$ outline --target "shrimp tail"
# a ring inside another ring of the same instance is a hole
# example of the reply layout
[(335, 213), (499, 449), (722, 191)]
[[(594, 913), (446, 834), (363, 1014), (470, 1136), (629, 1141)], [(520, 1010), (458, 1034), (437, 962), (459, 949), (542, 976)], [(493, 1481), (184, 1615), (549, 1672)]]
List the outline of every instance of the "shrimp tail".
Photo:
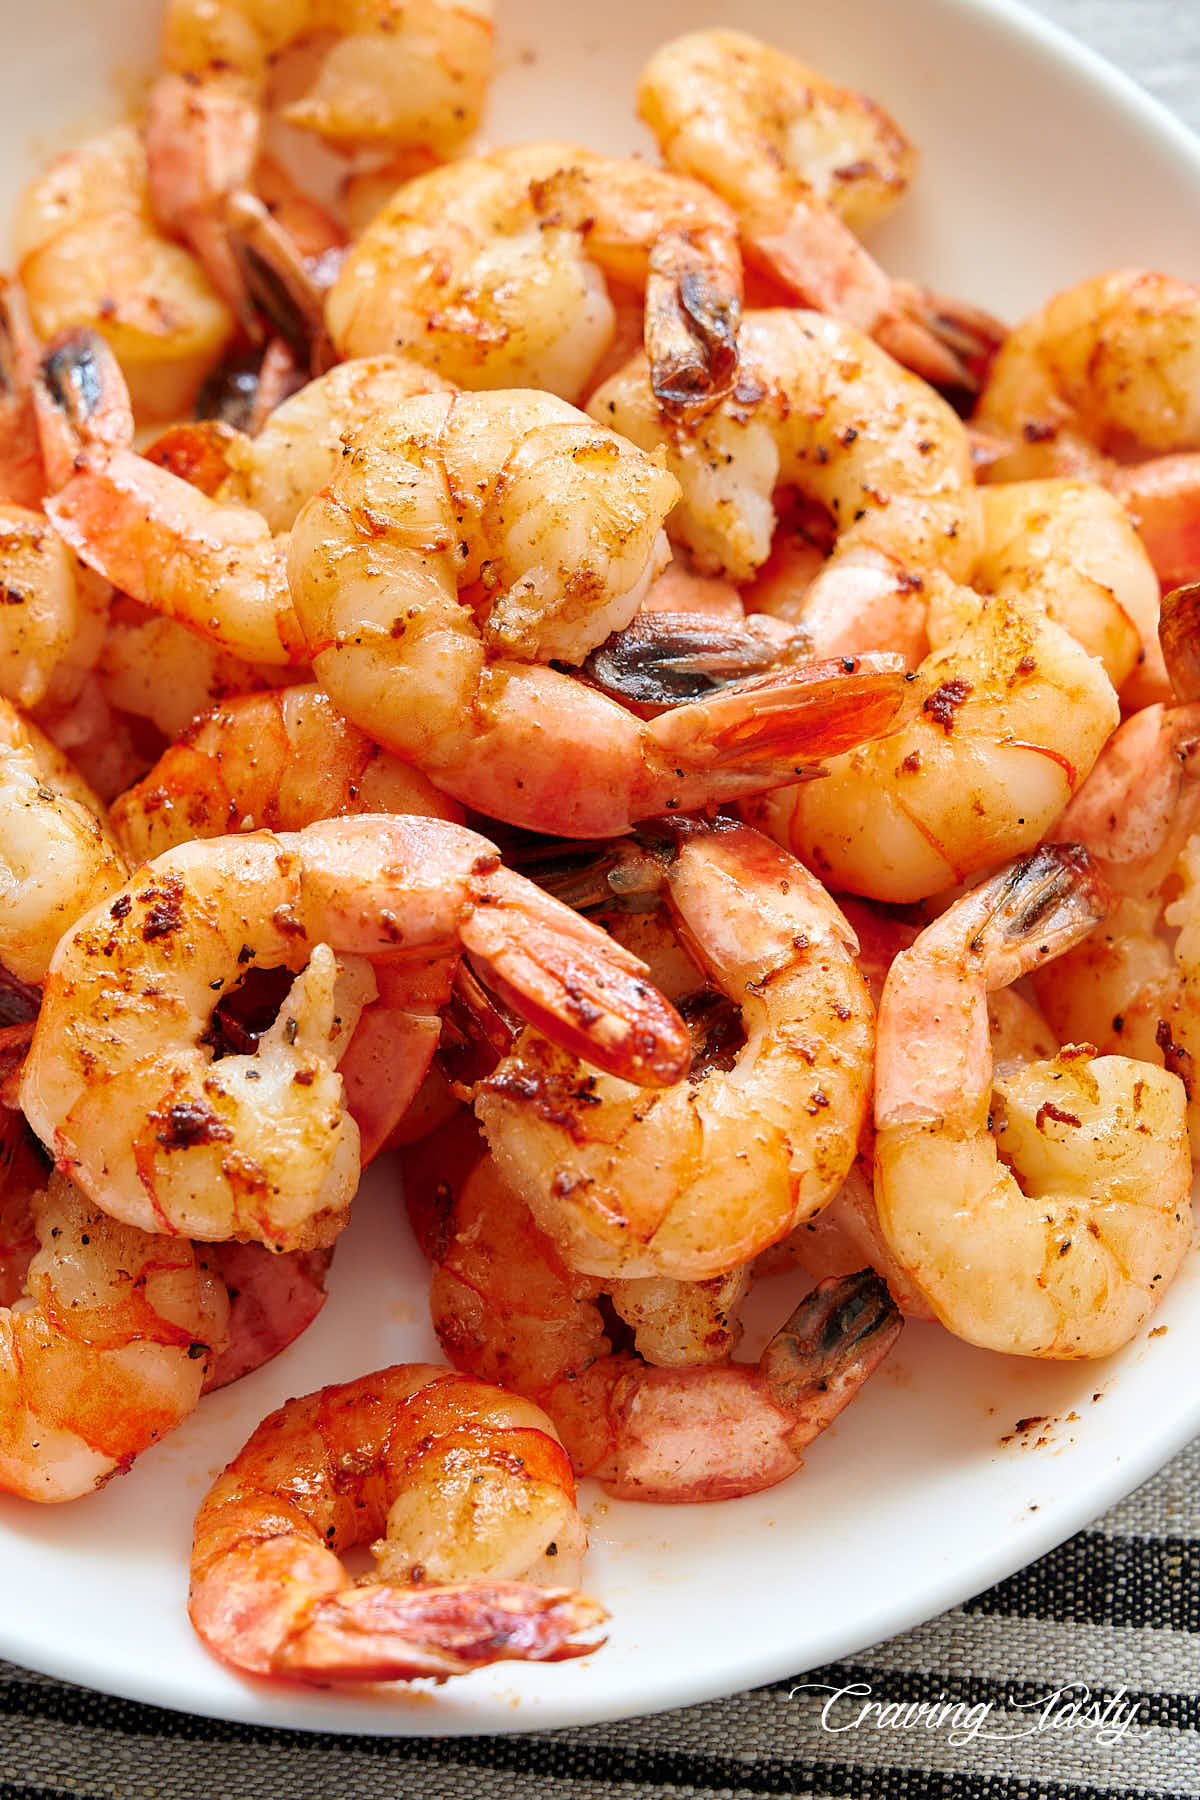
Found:
[(736, 769), (761, 788), (763, 779), (785, 781), (802, 778), (811, 766), (898, 727), (911, 678), (900, 656), (879, 653), (831, 660), (742, 682), (692, 705), (680, 707), (653, 720), (647, 730), (667, 757), (692, 769)]
[(796, 1420), (789, 1442), (797, 1450), (817, 1436), (844, 1408), (895, 1345), (904, 1321), (882, 1277), (869, 1267), (854, 1274), (822, 1281), (798, 1306), (764, 1351), (758, 1367), (770, 1399)]
[(582, 669), (597, 686), (633, 709), (663, 709), (691, 703), (727, 685), (812, 659), (811, 640), (798, 628), (786, 633), (777, 621), (757, 615), (735, 620), (699, 614), (670, 611), (642, 612), (588, 655)]
[(486, 969), (488, 984), (556, 1042), (600, 1068), (643, 1086), (669, 1086), (685, 1076), (690, 1060), (690, 1039), (679, 1014), (650, 986), (646, 966), (592, 926), (546, 896), (539, 896), (509, 870), (498, 868), (487, 874), (488, 904), (477, 906), (462, 927), (462, 944), (475, 964)]
[(663, 232), (651, 251), (645, 301), (645, 343), (654, 394), (665, 411), (676, 418), (693, 418), (710, 410), (733, 389), (738, 367), (737, 334), (741, 311), (740, 272), (729, 269), (716, 233), (700, 229)]
[(337, 360), (324, 321), (324, 297), (341, 258), (323, 259), (316, 267), (305, 258), (287, 230), (256, 195), (243, 191), (230, 195), (225, 212), (230, 248), (250, 300), (265, 317), (302, 366), (307, 366), (314, 377), (326, 372)]
[(969, 946), (987, 970), (989, 989), (1001, 988), (1075, 944), (1106, 916), (1110, 902), (1108, 890), (1088, 851), (1078, 844), (1045, 844), (981, 885), (977, 895), (984, 914)]
[(174, 423), (166, 428), (141, 452), (146, 460), (176, 476), (210, 497), (214, 497), (232, 472), (233, 464), (230, 451), (241, 435), (234, 429), (214, 417)]
[(893, 283), (892, 294), (898, 310), (873, 335), (893, 355), (937, 386), (956, 389), (968, 397), (980, 393), (996, 355), (1008, 334), (1004, 323), (982, 309), (934, 291), (899, 281)]
[(597, 1602), (567, 1589), (546, 1589), (522, 1582), (497, 1580), (405, 1589), (387, 1585), (371, 1585), (344, 1591), (319, 1601), (303, 1628), (279, 1647), (273, 1659), (273, 1669), (305, 1679), (362, 1681), (449, 1677), (502, 1661), (556, 1662), (590, 1654), (605, 1641), (593, 1634), (609, 1615)]
[(103, 453), (130, 447), (134, 434), (133, 416), (124, 376), (106, 339), (89, 327), (76, 327), (62, 333), (45, 348), (33, 378), (33, 396), (42, 454), (52, 489), (64, 487), (87, 452)]

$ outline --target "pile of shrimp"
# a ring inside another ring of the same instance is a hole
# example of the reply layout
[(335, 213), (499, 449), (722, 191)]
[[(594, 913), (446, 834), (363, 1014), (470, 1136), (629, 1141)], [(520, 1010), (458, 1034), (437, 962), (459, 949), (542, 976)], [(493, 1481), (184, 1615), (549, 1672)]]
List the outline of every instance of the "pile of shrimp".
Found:
[[(1013, 327), (882, 267), (861, 239), (912, 183), (916, 149), (882, 106), (739, 31), (699, 30), (657, 49), (632, 96), (662, 162), (547, 141), (480, 147), (493, 41), (488, 0), (266, 5), (260, 0), (169, 0), (145, 112), (59, 157), (23, 193), (0, 303), (0, 1281), (0, 1489), (40, 1503), (83, 1497), (315, 1323), (364, 1167), (385, 1151), (425, 1257), (442, 1363), (400, 1364), (286, 1402), (218, 1475), (196, 1518), (189, 1614), (203, 1642), (235, 1670), (315, 1683), (446, 1679), (504, 1659), (565, 1660), (597, 1649), (607, 1614), (583, 1589), (579, 1478), (640, 1503), (713, 1503), (794, 1478), (807, 1448), (867, 1384), (911, 1320), (1011, 1357), (1106, 1358), (1141, 1331), (1188, 1251), (1200, 1097), (1200, 287), (1137, 267), (1085, 279)], [(275, 111), (341, 157), (337, 195), (314, 197), (265, 146)], [(740, 1354), (742, 1301), (765, 1274), (786, 1297), (758, 1355)], [(284, 103), (275, 65), (301, 46), (307, 88)], [(343, 1554), (360, 1544), (376, 1565), (356, 1579)]]

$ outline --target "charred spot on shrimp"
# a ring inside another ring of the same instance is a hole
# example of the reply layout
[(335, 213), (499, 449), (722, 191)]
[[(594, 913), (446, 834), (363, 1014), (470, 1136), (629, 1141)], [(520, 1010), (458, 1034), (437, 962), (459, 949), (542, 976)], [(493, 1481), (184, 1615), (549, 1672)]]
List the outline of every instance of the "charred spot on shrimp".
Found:
[(957, 678), (943, 683), (927, 697), (921, 710), (927, 715), (949, 735), (954, 727), (956, 710), (969, 698), (974, 686), (962, 679)]
[(199, 1102), (184, 1101), (170, 1104), (163, 1113), (150, 1115), (151, 1121), (160, 1120), (161, 1124), (155, 1134), (156, 1140), (167, 1151), (185, 1149), (200, 1145), (231, 1140), (234, 1132), (210, 1108)]
[(138, 895), (137, 900), (148, 907), (142, 925), (142, 938), (148, 943), (176, 932), (183, 927), (184, 885), (177, 877), (168, 877), (159, 889), (151, 888)]

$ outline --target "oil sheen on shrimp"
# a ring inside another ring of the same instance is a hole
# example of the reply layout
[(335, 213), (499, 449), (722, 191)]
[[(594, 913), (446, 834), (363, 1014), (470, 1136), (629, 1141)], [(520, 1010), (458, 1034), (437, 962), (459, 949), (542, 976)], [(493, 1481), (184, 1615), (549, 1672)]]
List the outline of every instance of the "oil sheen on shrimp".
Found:
[[(598, 1281), (571, 1268), (504, 1180), (496, 1160), (472, 1134), (455, 1121), (405, 1155), (405, 1193), (417, 1232), (434, 1264), (430, 1311), (445, 1352), (457, 1366), (538, 1400), (555, 1423), (578, 1475), (597, 1478), (618, 1498), (659, 1502), (706, 1502), (761, 1491), (796, 1473), (804, 1450), (858, 1393), (899, 1336), (900, 1318), (882, 1282), (868, 1272), (822, 1285), (798, 1305), (754, 1364), (727, 1360), (735, 1340), (728, 1315), (745, 1286), (746, 1270), (700, 1284), (667, 1279)], [(615, 1313), (635, 1328), (635, 1350), (614, 1350), (599, 1299), (604, 1287)]]
[(22, 982), (41, 983), (58, 940), (85, 912), (121, 887), (128, 872), (102, 805), (54, 744), (7, 701), (0, 700), (0, 964)]
[(259, 828), (294, 831), (323, 819), (362, 813), (408, 814), (461, 821), (461, 810), (416, 770), (392, 756), (340, 716), (327, 696), (317, 686), (307, 685), (236, 697), (196, 719), (139, 783), (120, 795), (109, 812), (114, 832), (131, 862), (145, 861), (188, 841)]
[(1032, 1064), (994, 1082), (986, 1005), (988, 990), (1008, 983), (1077, 942), (1105, 914), (1106, 898), (1084, 851), (1072, 846), (1049, 846), (1001, 871), (960, 899), (892, 963), (879, 1012), (876, 1091), (876, 1202), (888, 1245), (948, 1328), (973, 1343), (1014, 1354), (1061, 1358), (1106, 1356), (1129, 1340), (1170, 1283), (1191, 1240), (1191, 1170), (1183, 1084), (1164, 1070), (1123, 1057), (1094, 1057), (1090, 1047), (1065, 1047), (1053, 1061)]
[[(587, 1546), (569, 1463), (549, 1419), (537, 1406), (445, 1368), (409, 1363), (289, 1401), (263, 1422), (209, 1491), (197, 1516), (191, 1567), (190, 1617), (208, 1648), (240, 1670), (320, 1683), (444, 1678), (504, 1660), (558, 1661), (595, 1650), (604, 1609), (569, 1588)], [(370, 1577), (354, 1582), (339, 1558), (345, 1550), (368, 1543), (377, 1564)]]
[(681, 175), (563, 143), (533, 143), (451, 163), (402, 185), (353, 246), (328, 297), (327, 317), (334, 344), (344, 357), (401, 349), (467, 389), (537, 386), (576, 402), (585, 393), (613, 339), (618, 317), (608, 284), (645, 295), (644, 329), (655, 394), (671, 411), (690, 416), (714, 403), (733, 386), (742, 285), (741, 261), (733, 215), (712, 190)]
[(678, 930), (717, 987), (739, 1008), (745, 1041), (732, 1062), (654, 1094), (599, 1073), (526, 1031), (477, 1095), (476, 1111), (503, 1175), (573, 1267), (596, 1276), (668, 1276), (690, 1280), (713, 1278), (747, 1262), (834, 1198), (853, 1162), (869, 1099), (874, 1009), (853, 959), (857, 945), (846, 920), (814, 877), (770, 840), (743, 825), (682, 820), (664, 836), (658, 877)]
[(672, 40), (658, 49), (638, 78), (637, 106), (670, 166), (711, 186), (735, 211), (747, 256), (796, 300), (859, 326), (928, 380), (971, 390), (1004, 330), (986, 314), (891, 280), (854, 235), (890, 211), (912, 178), (917, 154), (896, 123), (875, 100), (833, 83), (774, 47), (734, 30), (703, 30)]
[(162, 1237), (116, 1221), (93, 1204), (65, 1176), (54, 1174), (32, 1205), (38, 1248), (25, 1277), (26, 1301), (0, 1311), (0, 1490), (43, 1502), (67, 1501), (86, 1494), (129, 1466), (135, 1457), (188, 1416), (196, 1406), (208, 1369), (228, 1335), (228, 1300), (221, 1278), (186, 1239)]
[[(315, 824), (296, 834), (257, 833), (190, 843), (159, 857), (65, 935), (53, 958), (21, 1085), (21, 1106), (43, 1142), (93, 1199), (129, 1223), (204, 1239), (251, 1238), (279, 1248), (306, 1248), (334, 1241), (359, 1180), (360, 1146), (335, 1067), (366, 996), (362, 958), (430, 966), (467, 952), (521, 1012), (599, 1061), (654, 1082), (676, 1080), (687, 1059), (687, 1035), (677, 1015), (642, 977), (642, 965), (575, 915), (505, 868), (489, 841), (443, 820), (364, 816)], [(253, 967), (290, 969), (296, 978), (253, 1055), (213, 1056), (212, 1015), (218, 999)], [(340, 975), (336, 952), (353, 960)]]
[(203, 380), (219, 360), (234, 330), (233, 317), (192, 255), (160, 234), (152, 216), (145, 150), (136, 126), (120, 125), (54, 161), (28, 187), (17, 210), (13, 228), (14, 252), (37, 338), (47, 343), (69, 328), (90, 326), (104, 335), (119, 361), (140, 419), (155, 420), (186, 414)]
[(898, 659), (885, 657), (784, 671), (645, 721), (553, 664), (580, 664), (594, 647), (633, 617), (662, 561), (660, 525), (676, 496), (675, 484), (659, 464), (551, 395), (520, 391), (417, 398), (397, 406), (387, 426), (356, 434), (335, 480), (303, 508), (291, 533), (290, 566), (294, 601), (318, 679), (343, 713), (378, 742), (420, 767), (438, 786), (493, 818), (565, 835), (607, 836), (644, 817), (760, 790), (890, 724), (903, 700), (904, 678)]

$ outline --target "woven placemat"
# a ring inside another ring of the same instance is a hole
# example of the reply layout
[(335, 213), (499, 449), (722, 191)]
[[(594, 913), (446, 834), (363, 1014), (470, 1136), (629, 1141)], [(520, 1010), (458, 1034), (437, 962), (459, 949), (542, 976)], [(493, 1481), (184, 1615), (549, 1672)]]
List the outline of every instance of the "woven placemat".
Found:
[[(634, 1800), (684, 1800), (684, 1796), (843, 1796), (866, 1800), (1195, 1800), (1200, 1793), (1200, 1450), (1199, 1442), (1100, 1522), (1023, 1571), (935, 1621), (846, 1661), (730, 1699), (621, 1724), (528, 1737), (415, 1740), (313, 1736), (216, 1723), (97, 1695), (0, 1662), (0, 1800), (212, 1800), (216, 1795), (248, 1800), (372, 1800), (412, 1795), (428, 1800), (507, 1800), (535, 1789), (548, 1800), (627, 1794)], [(1037, 0), (1041, 11), (1103, 51), (1200, 130), (1200, 0)]]

